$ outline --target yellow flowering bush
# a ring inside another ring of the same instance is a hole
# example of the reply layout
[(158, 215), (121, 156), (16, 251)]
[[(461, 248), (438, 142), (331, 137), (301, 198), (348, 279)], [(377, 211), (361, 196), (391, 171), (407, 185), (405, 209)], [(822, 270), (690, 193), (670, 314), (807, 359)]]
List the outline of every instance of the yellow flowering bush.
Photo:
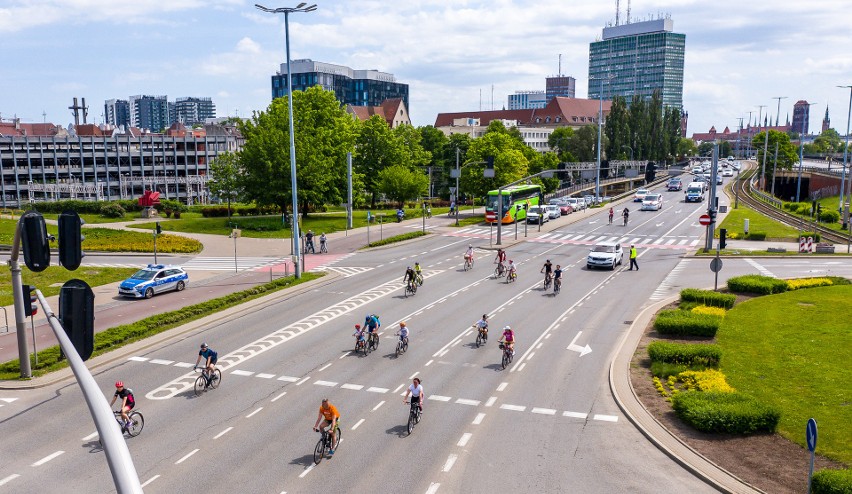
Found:
[(653, 383), (658, 392), (664, 397), (668, 397), (669, 393), (667, 392), (665, 387), (662, 383), (660, 379), (658, 377), (654, 377), (653, 379)]
[(808, 278), (804, 279), (798, 279), (786, 280), (789, 290), (796, 290), (802, 288), (806, 288), (822, 286), (828, 286), (833, 285), (832, 279), (827, 278)]
[(728, 384), (723, 373), (715, 369), (709, 369), (701, 371), (685, 371), (678, 374), (678, 380), (682, 385), (682, 389), (687, 390), (709, 391), (728, 392), (733, 392), (736, 390)]
[(699, 305), (690, 310), (695, 313), (715, 316), (724, 317), (726, 313), (726, 309), (719, 307), (714, 307), (703, 305)]

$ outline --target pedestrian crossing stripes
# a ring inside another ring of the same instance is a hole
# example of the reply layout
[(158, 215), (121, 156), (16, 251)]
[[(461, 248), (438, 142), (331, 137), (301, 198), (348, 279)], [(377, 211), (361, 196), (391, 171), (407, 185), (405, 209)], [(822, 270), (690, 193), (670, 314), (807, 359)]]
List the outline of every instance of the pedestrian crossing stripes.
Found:
[(547, 243), (557, 243), (583, 245), (591, 245), (604, 242), (613, 242), (623, 244), (630, 244), (646, 248), (680, 249), (689, 250), (697, 246), (701, 240), (697, 239), (685, 239), (674, 237), (647, 238), (628, 236), (617, 237), (605, 235), (572, 234), (552, 233), (528, 240), (532, 242)]
[(672, 289), (676, 287), (675, 281), (679, 275), (691, 262), (689, 259), (685, 259), (674, 268), (673, 268), (662, 282), (656, 289), (649, 298), (650, 301), (657, 301), (665, 298), (672, 294)]
[(180, 266), (187, 271), (242, 271), (251, 270), (283, 263), (290, 260), (286, 257), (237, 257), (236, 259), (233, 257), (196, 257)]
[(339, 273), (345, 277), (349, 277), (375, 269), (371, 267), (354, 267), (332, 266), (320, 266), (313, 269), (313, 271), (323, 271), (330, 272), (328, 271)]

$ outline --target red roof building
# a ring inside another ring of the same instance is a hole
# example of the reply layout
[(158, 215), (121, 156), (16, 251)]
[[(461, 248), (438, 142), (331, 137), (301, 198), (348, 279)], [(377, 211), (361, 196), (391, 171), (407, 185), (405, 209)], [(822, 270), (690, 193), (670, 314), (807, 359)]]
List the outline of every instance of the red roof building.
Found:
[(347, 105), (346, 109), (347, 113), (357, 117), (360, 121), (365, 121), (374, 115), (378, 115), (385, 119), (385, 120), (391, 128), (395, 128), (401, 125), (412, 125), (404, 101), (400, 98), (392, 98), (382, 102), (381, 106), (361, 106)]

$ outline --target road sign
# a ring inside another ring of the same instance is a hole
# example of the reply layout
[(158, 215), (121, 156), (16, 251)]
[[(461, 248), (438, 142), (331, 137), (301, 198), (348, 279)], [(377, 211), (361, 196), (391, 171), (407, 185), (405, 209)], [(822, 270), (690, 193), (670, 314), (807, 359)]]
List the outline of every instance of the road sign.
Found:
[(723, 264), (722, 259), (717, 257), (711, 260), (710, 268), (712, 272), (717, 273), (722, 270), (722, 266)]
[(816, 447), (817, 441), (817, 424), (814, 418), (810, 418), (807, 423), (806, 432), (806, 440), (808, 448), (810, 452), (814, 452)]
[(454, 195), (456, 192), (457, 188), (455, 187), (449, 187), (449, 188), (451, 195)]
[(701, 215), (699, 219), (699, 223), (704, 226), (708, 226), (711, 222), (711, 218), (709, 215), (705, 214)]

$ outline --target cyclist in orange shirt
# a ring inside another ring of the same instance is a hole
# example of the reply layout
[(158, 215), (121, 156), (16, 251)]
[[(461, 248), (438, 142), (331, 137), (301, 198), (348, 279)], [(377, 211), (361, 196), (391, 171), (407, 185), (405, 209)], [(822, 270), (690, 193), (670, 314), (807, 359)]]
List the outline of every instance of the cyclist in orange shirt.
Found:
[[(319, 431), (318, 426), (323, 419), (322, 428), (328, 427), (332, 445), (336, 444), (335, 441), (335, 432), (339, 427), (339, 423), (340, 415), (337, 409), (331, 404), (327, 398), (324, 398), (320, 407), (314, 429), (315, 433)], [(334, 450), (330, 448), (329, 454), (334, 454)]]

